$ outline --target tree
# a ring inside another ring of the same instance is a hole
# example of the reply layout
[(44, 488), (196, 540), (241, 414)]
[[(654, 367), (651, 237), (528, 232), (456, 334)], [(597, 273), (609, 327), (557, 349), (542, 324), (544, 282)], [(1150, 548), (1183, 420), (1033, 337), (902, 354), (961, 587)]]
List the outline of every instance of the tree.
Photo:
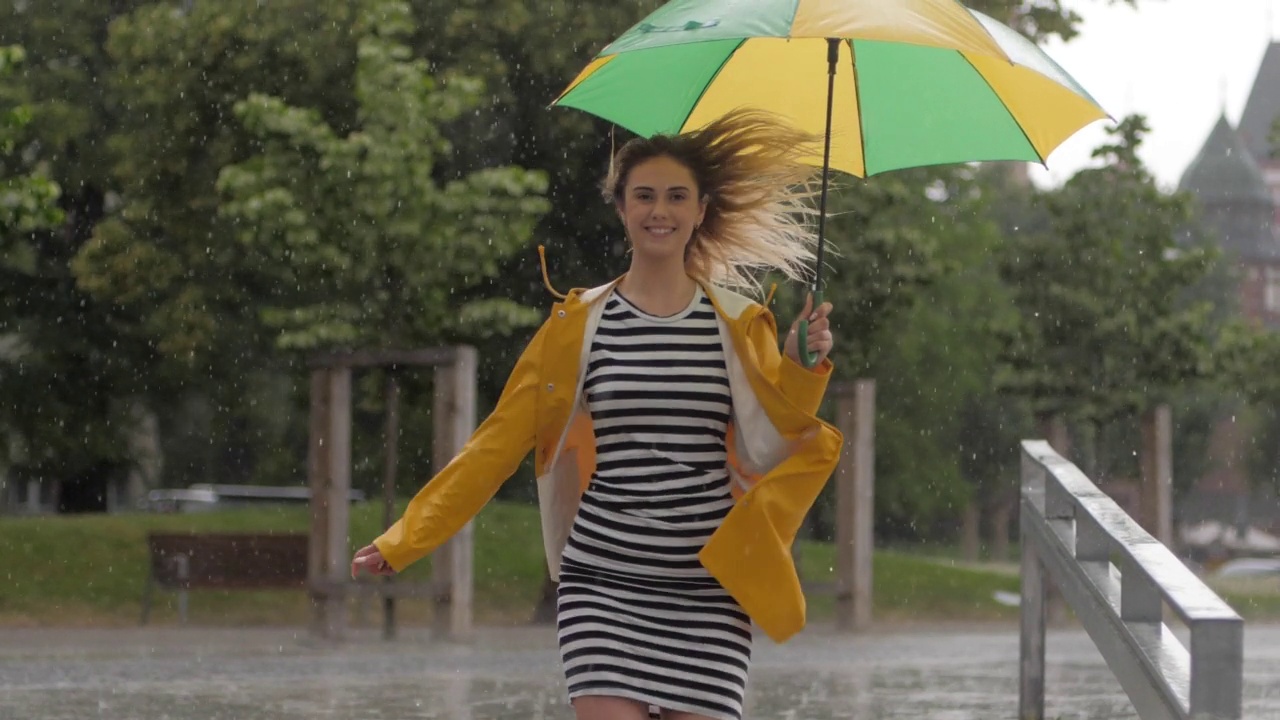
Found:
[[(0, 239), (4, 244), (0, 257), (9, 265), (21, 264), (29, 258), (30, 248), (17, 245), (25, 233), (56, 225), (62, 218), (62, 214), (55, 205), (62, 189), (48, 177), (47, 167), (28, 167), (21, 156), (15, 156), (14, 152), (32, 119), (31, 109), (25, 105), (12, 105), (0, 111), (0, 154), (4, 159), (0, 182)], [(25, 61), (25, 51), (19, 46), (0, 47), (0, 78), (7, 78)]]
[[(68, 378), (68, 398), (94, 398), (83, 406), (98, 427), (115, 427), (122, 420), (102, 408), (151, 401), (153, 408), (177, 398), (195, 407), (162, 419), (172, 457), (175, 481), (248, 474), (255, 453), (297, 454), (297, 448), (257, 425), (263, 386), (296, 400), (303, 392), (272, 375), (290, 362), (276, 347), (282, 322), (264, 325), (259, 298), (275, 299), (277, 275), (256, 268), (252, 245), (234, 240), (239, 230), (218, 208), (223, 199), (214, 185), (222, 169), (264, 153), (259, 137), (235, 117), (234, 105), (256, 93), (281, 99), (288, 107), (314, 109), (337, 137), (347, 137), (357, 126), (355, 0), (233, 0), (179, 4), (114, 0), (93, 4), (27, 2), (0, 4), (0, 44), (21, 42), (35, 60), (6, 89), (27, 100), (35, 119), (26, 129), (21, 152), (48, 168), (48, 176), (62, 187), (63, 227), (33, 234), (27, 249), (45, 279), (38, 290), (4, 289), (29, 300), (25, 321), (50, 337), (43, 361), (51, 377)], [(510, 163), (546, 174), (552, 209), (542, 216), (531, 240), (549, 245), (552, 278), (560, 285), (594, 283), (619, 271), (623, 260), (615, 219), (595, 191), (611, 147), (609, 125), (577, 112), (546, 110), (546, 105), (600, 48), (661, 2), (652, 0), (601, 3), (555, 0), (532, 11), (516, 0), (453, 3), (442, 0), (411, 0), (420, 22), (409, 43), (438, 79), (464, 74), (482, 82), (480, 105), (439, 124), (454, 153), (436, 156), (433, 177), (445, 185), (483, 168)], [(499, 257), (500, 273), (476, 280), (467, 299), (490, 295), (541, 308), (546, 303), (532, 247)], [(1074, 22), (1053, 0), (990, 0), (976, 7), (1002, 18), (1016, 5), (1044, 36)], [(483, 338), (483, 382), (489, 388), (501, 382), (513, 357), (511, 338)], [(911, 256), (909, 243), (845, 249), (847, 257)], [(921, 173), (911, 195), (933, 183), (933, 175)], [(273, 418), (272, 428), (294, 427), (304, 420)], [(909, 295), (899, 283), (889, 298), (895, 303)], [(188, 438), (179, 454), (172, 439), (180, 433)], [(869, 218), (880, 210), (876, 201), (863, 207)], [(179, 431), (186, 420), (207, 417)]]
[(1280, 490), (1280, 374), (1275, 371), (1280, 365), (1280, 332), (1237, 321), (1225, 326), (1216, 350), (1219, 364), (1222, 393), (1246, 401), (1235, 403), (1231, 410), (1246, 415), (1241, 421), (1254, 428), (1253, 442), (1247, 458), (1250, 476), (1268, 481), (1273, 489)]
[(122, 195), (121, 209), (96, 227), (94, 241), (76, 258), (83, 287), (137, 313), (162, 356), (178, 365), (173, 370), (182, 375), (204, 373), (214, 385), (236, 387), (237, 366), (250, 365), (270, 346), (253, 316), (241, 310), (270, 290), (238, 244), (229, 241), (235, 232), (218, 213), (217, 176), (223, 167), (248, 158), (258, 150), (256, 138), (235, 120), (234, 104), (256, 92), (315, 109), (343, 131), (355, 123), (355, 100), (352, 88), (355, 59), (351, 37), (353, 3), (344, 1), (260, 3), (240, 0), (229, 3), (195, 3), (185, 12), (163, 4), (143, 7), (114, 21), (107, 46), (114, 66), (106, 79), (118, 102), (118, 131), (111, 140), (114, 156), (113, 174)]
[[(110, 136), (100, 144), (108, 151), (104, 173), (112, 202), (72, 261), (79, 288), (115, 312), (117, 326), (140, 351), (134, 380), (160, 417), (167, 479), (176, 483), (260, 479), (263, 464), (293, 469), (276, 482), (298, 475), (296, 457), (305, 443), (305, 419), (289, 418), (289, 410), (305, 400), (305, 385), (275, 375), (290, 359), (274, 354), (274, 339), (251, 309), (267, 291), (264, 274), (251, 264), (226, 220), (218, 216), (217, 175), (224, 166), (243, 160), (257, 151), (256, 139), (234, 118), (233, 105), (256, 91), (319, 110), (333, 126), (349, 129), (355, 121), (353, 20), (356, 3), (345, 0), (196, 2), (184, 8), (147, 2), (117, 14), (93, 36), (101, 46), (106, 65), (92, 80), (106, 93)], [(271, 388), (270, 402), (259, 404), (263, 388)], [(266, 411), (284, 415), (286, 422), (263, 416)]]
[(1071, 416), (1094, 428), (1137, 413), (1165, 399), (1186, 382), (1206, 377), (1209, 372), (1209, 323), (1212, 307), (1206, 302), (1186, 302), (1186, 292), (1205, 277), (1216, 257), (1208, 247), (1179, 245), (1179, 234), (1190, 218), (1187, 198), (1161, 192), (1135, 154), (1147, 127), (1140, 115), (1122, 120), (1113, 131), (1114, 140), (1094, 151), (1107, 165), (1080, 172), (1063, 186), (1040, 197), (1048, 223), (1044, 231), (1015, 234), (1001, 256), (1001, 273), (1013, 292), (1019, 320), (1005, 328), (998, 384), (1002, 391), (1028, 400), (1038, 417)]
[[(119, 469), (126, 458), (123, 433), (131, 408), (113, 401), (112, 388), (122, 369), (101, 354), (113, 333), (99, 324), (103, 318), (97, 308), (76, 291), (68, 267), (65, 213), (58, 206), (62, 189), (49, 178), (49, 166), (30, 153), (32, 108), (6, 101), (0, 113), (0, 396), (5, 399), (0, 405), (0, 459), (14, 465), (19, 476), (51, 479), (63, 485), (58, 502), (75, 507), (106, 506), (98, 481)], [(0, 79), (7, 99), (17, 94), (9, 82), (25, 55), (21, 47), (0, 47)], [(83, 489), (87, 497), (74, 497)]]
[(975, 169), (961, 166), (894, 173), (842, 188), (840, 210), (849, 210), (848, 195), (868, 197), (865, 206), (837, 217), (833, 224), (842, 253), (835, 261), (828, 294), (838, 306), (842, 375), (864, 374), (877, 380), (877, 511), (880, 534), (893, 539), (949, 537), (961, 506), (987, 503), (1007, 485), (1010, 448), (1022, 427), (1016, 409), (992, 396), (990, 382), (998, 347), (992, 326), (1012, 312), (1011, 300), (1000, 283), (994, 258), (1005, 238), (993, 217), (995, 203), (1008, 197), (992, 184), (1007, 177), (993, 168)]
[(218, 185), (226, 198), (220, 213), (235, 229), (249, 264), (263, 268), (267, 296), (260, 298), (263, 323), (280, 331), (279, 346), (290, 349), (396, 347), (513, 333), (538, 321), (540, 314), (501, 297), (481, 297), (475, 288), (499, 275), (499, 261), (524, 246), (546, 205), (544, 176), (514, 167), (482, 169), (441, 185), (433, 177), (438, 158), (451, 152), (437, 127), (474, 107), (481, 87), (474, 81), (458, 75), (433, 80), (422, 60), (411, 59), (403, 40), (413, 24), (406, 4), (385, 0), (366, 4), (359, 28), (356, 79), (358, 129), (342, 137), (314, 110), (290, 107), (280, 99), (257, 94), (236, 105), (235, 113), (262, 145), (263, 153), (223, 169)]

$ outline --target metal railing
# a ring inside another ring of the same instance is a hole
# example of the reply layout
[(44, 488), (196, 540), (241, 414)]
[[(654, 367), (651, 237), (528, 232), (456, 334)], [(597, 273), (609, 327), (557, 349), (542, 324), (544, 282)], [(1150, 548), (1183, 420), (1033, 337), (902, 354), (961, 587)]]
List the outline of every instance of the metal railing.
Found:
[[(1047, 589), (1050, 581), (1060, 592), (1105, 659), (1142, 719), (1240, 720), (1242, 712), (1243, 620), (1166, 547), (1143, 529), (1079, 470), (1043, 441), (1022, 442), (1021, 508), (1022, 576), (1019, 715), (1024, 720), (1043, 720), (1045, 713), (1045, 633)], [(1164, 622), (1165, 604), (1189, 629), (1189, 650)]]

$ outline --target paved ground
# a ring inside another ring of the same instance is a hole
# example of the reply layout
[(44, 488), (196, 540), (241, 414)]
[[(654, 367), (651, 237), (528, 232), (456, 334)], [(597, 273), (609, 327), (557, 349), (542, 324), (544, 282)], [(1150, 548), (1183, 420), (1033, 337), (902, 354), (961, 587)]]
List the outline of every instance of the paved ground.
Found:
[[(545, 629), (484, 629), (468, 644), (437, 643), (414, 631), (388, 645), (370, 630), (336, 646), (312, 643), (300, 629), (235, 630), (154, 628), (142, 630), (0, 630), (0, 718), (7, 720), (292, 720), (299, 719), (372, 720), (409, 719), (472, 720), (573, 718), (564, 698), (553, 633)], [(759, 639), (748, 698), (747, 718), (790, 720), (912, 720), (986, 720), (1016, 717), (1017, 634), (1010, 628), (919, 628), (848, 637), (815, 627), (783, 647)], [(1086, 635), (1073, 629), (1049, 634), (1048, 717), (1092, 720), (1135, 717), (1129, 704)], [(1249, 626), (1246, 645), (1246, 718), (1280, 718), (1280, 626)]]

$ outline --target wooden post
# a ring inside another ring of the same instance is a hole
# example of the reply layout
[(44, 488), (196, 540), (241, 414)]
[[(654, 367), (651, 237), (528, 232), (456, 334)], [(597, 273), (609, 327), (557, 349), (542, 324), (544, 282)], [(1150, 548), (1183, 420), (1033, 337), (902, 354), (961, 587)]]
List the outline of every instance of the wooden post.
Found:
[(329, 371), (329, 395), (327, 469), (326, 548), (327, 578), (329, 589), (325, 604), (327, 621), (326, 636), (334, 640), (342, 639), (346, 624), (345, 588), (349, 577), (349, 503), (351, 484), (351, 389), (352, 371), (350, 367), (337, 367)]
[(978, 499), (974, 498), (967, 502), (962, 512), (961, 547), (962, 556), (965, 561), (973, 563), (981, 560), (981, 510)]
[(1068, 458), (1071, 450), (1071, 442), (1069, 430), (1065, 418), (1059, 413), (1051, 413), (1040, 417), (1041, 434), (1055, 451), (1064, 458)]
[[(461, 450), (476, 428), (476, 402), (475, 393), (477, 366), (476, 350), (472, 347), (458, 346), (453, 365), (436, 367), (434, 380), (433, 425), (433, 471), (438, 472)], [(432, 568), (435, 602), (433, 621), (436, 636), (459, 640), (470, 635), (472, 627), (473, 571), (473, 523), (469, 522), (432, 556)]]
[(1004, 493), (1001, 493), (999, 500), (995, 506), (991, 518), (991, 558), (997, 561), (1003, 562), (1009, 559), (1010, 551), (1010, 528), (1012, 516), (1016, 506), (1016, 497), (1010, 497)]
[[(389, 528), (396, 520), (396, 481), (398, 466), (399, 403), (400, 392), (396, 368), (387, 370), (386, 385), (386, 397), (384, 441), (384, 465), (383, 488), (384, 502), (383, 523), (384, 529)], [(383, 637), (388, 640), (394, 639), (396, 631), (395, 618), (395, 598), (391, 593), (383, 598)], [(386, 584), (392, 584), (396, 579), (392, 576), (385, 579)]]
[(855, 382), (853, 387), (841, 386), (836, 396), (838, 421), (845, 438), (844, 450), (836, 472), (837, 493), (836, 550), (837, 575), (836, 588), (836, 614), (838, 631), (846, 632), (867, 629), (872, 623), (872, 605), (874, 533), (874, 446), (875, 380), (862, 379)]
[(327, 599), (329, 592), (325, 585), (328, 579), (327, 553), (328, 541), (328, 487), (330, 386), (328, 369), (316, 369), (311, 372), (310, 397), (310, 436), (308, 450), (308, 479), (310, 491), (311, 525), (309, 539), (308, 576), (313, 607), (312, 634), (317, 637), (328, 637)]
[(1173, 540), (1172, 525), (1172, 422), (1170, 405), (1161, 404), (1143, 414), (1141, 421), (1142, 450), (1140, 459), (1141, 473), (1141, 518), (1143, 527), (1162, 543), (1170, 547)]

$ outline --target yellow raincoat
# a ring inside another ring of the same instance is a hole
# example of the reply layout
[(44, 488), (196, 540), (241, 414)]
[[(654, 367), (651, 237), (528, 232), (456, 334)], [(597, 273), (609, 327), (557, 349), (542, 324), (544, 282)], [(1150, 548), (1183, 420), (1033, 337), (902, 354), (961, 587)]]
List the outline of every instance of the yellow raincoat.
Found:
[[(739, 603), (755, 624), (778, 643), (804, 628), (805, 602), (789, 549), (806, 514), (835, 468), (844, 441), (838, 430), (816, 417), (832, 368), (829, 360), (809, 371), (779, 353), (776, 323), (771, 313), (758, 303), (718, 287), (703, 285), (716, 309), (730, 383), (733, 416), (728, 435), (729, 469), (737, 502), (698, 556), (705, 567)], [(595, 468), (594, 434), (582, 393), (589, 350), (608, 295), (616, 282), (589, 290), (572, 290), (553, 310), (517, 362), (494, 409), (454, 459), (412, 499), (403, 517), (374, 542), (384, 558), (397, 572), (439, 547), (476, 515), (518, 467), (530, 450), (534, 450), (544, 547), (551, 576), (557, 579), (561, 555), (583, 493)]]

